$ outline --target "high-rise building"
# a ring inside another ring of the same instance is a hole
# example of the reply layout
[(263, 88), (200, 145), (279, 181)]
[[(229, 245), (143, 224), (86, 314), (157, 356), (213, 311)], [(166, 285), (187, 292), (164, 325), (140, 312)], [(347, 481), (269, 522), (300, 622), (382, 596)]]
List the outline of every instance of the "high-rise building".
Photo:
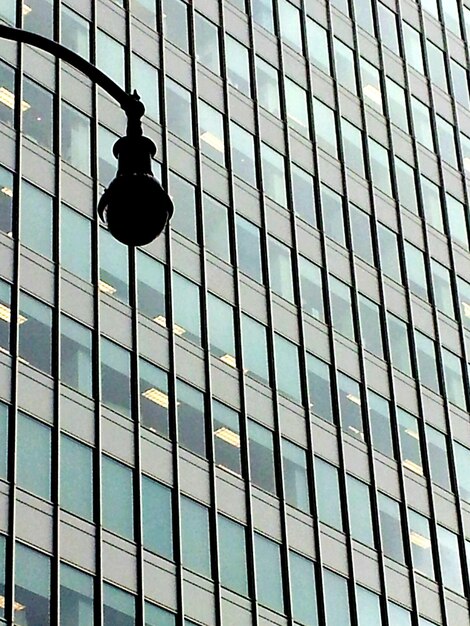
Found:
[[(0, 623), (25, 626), (469, 626), (470, 504), (470, 389), (467, 367), (470, 351), (470, 264), (469, 241), (470, 111), (469, 80), (470, 0), (0, 0), (0, 19), (57, 40), (92, 61), (125, 89), (137, 88), (146, 106), (145, 132), (159, 147), (155, 168), (177, 209), (166, 234), (143, 249), (127, 250), (98, 223), (95, 206), (116, 170), (111, 146), (125, 128), (125, 118), (118, 105), (76, 70), (40, 51), (0, 39)], [(137, 220), (141, 199), (136, 197), (129, 218)]]

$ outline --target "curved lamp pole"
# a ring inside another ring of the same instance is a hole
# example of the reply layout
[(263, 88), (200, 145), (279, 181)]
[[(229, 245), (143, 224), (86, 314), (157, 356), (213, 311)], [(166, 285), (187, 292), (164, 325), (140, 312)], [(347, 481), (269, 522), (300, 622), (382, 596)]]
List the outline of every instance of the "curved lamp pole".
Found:
[(150, 138), (143, 136), (141, 121), (145, 108), (135, 90), (132, 95), (127, 93), (115, 82), (95, 66), (73, 51), (54, 41), (34, 33), (0, 24), (0, 37), (29, 45), (41, 49), (70, 64), (101, 87), (120, 104), (127, 117), (126, 135), (118, 140), (113, 147), (113, 152), (118, 160), (118, 168), (116, 176), (105, 191), (98, 204), (98, 212), (101, 219), (106, 223), (111, 234), (119, 241), (130, 246), (136, 246), (148, 244), (161, 234), (174, 210), (170, 197), (153, 175), (151, 165), (152, 158), (156, 153), (156, 146)]

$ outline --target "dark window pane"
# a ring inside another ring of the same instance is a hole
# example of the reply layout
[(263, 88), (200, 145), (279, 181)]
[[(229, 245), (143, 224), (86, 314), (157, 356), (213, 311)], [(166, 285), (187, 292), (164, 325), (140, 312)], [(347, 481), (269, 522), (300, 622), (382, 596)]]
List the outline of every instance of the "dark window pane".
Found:
[(140, 374), (140, 400), (141, 422), (142, 426), (165, 437), (169, 436), (168, 410), (169, 406), (168, 385), (167, 373), (163, 370), (140, 358), (139, 364)]
[(143, 531), (144, 535), (144, 547), (149, 550), (171, 560), (173, 559), (172, 513), (172, 503), (171, 490), (167, 487), (146, 476), (142, 476)]
[(237, 475), (241, 475), (240, 437), (239, 424), (239, 416), (237, 412), (222, 404), (214, 400), (212, 406), (214, 429), (214, 449), (215, 461), (217, 465)]
[(94, 595), (93, 586), (93, 577), (63, 563), (60, 564), (60, 626), (93, 626), (94, 622), (93, 605), (93, 599)]
[(23, 244), (34, 251), (50, 259), (52, 258), (52, 248), (53, 230), (52, 221), (53, 209), (52, 198), (47, 194), (25, 181), (22, 181), (21, 210), (21, 228), (20, 237)]
[(90, 330), (65, 315), (61, 315), (61, 352), (60, 373), (61, 381), (87, 396), (92, 396), (93, 361), (92, 360), (92, 334)]
[(62, 508), (68, 511), (91, 521), (93, 518), (93, 453), (91, 448), (68, 436), (61, 434), (60, 475), (61, 498), (60, 503)]
[(102, 512), (103, 526), (107, 529), (131, 540), (133, 539), (134, 532), (133, 505), (133, 482), (132, 469), (103, 454), (102, 459)]
[(106, 583), (103, 586), (103, 626), (135, 626), (136, 622), (135, 597), (131, 594)]
[(51, 597), (51, 566), (49, 557), (20, 543), (16, 543), (15, 550), (16, 569), (15, 574), (15, 599), (14, 612), (15, 624), (27, 624), (27, 626), (43, 626), (51, 623), (50, 605)]
[(176, 386), (177, 404), (177, 417), (179, 441), (180, 445), (197, 454), (206, 457), (204, 394), (200, 391), (178, 379)]
[[(23, 101), (22, 105), (23, 117), (23, 131), (26, 136), (43, 147), (51, 150), (53, 143), (52, 130), (53, 108), (53, 97), (51, 93), (25, 77), (23, 84)], [(43, 12), (43, 7), (38, 8), (39, 13)]]
[(18, 321), (19, 325), (19, 353), (22, 360), (28, 364), (32, 365), (49, 374), (51, 373), (52, 363), (52, 309), (48, 306), (24, 293), (20, 293), (20, 313)]
[(102, 395), (101, 400), (103, 404), (116, 411), (130, 418), (131, 410), (130, 361), (130, 353), (116, 344), (104, 338), (101, 338), (101, 391)]
[(210, 547), (209, 522), (209, 517), (207, 508), (188, 498), (181, 496), (181, 502), (182, 556), (183, 566), (187, 568), (210, 578), (211, 574)]
[(60, 250), (62, 267), (86, 281), (91, 283), (91, 222), (83, 216), (62, 203), (61, 208), (61, 243)]
[(248, 420), (248, 426), (249, 448), (249, 458), (252, 483), (261, 488), (274, 494), (277, 492), (276, 486), (273, 441), (273, 433), (255, 422)]

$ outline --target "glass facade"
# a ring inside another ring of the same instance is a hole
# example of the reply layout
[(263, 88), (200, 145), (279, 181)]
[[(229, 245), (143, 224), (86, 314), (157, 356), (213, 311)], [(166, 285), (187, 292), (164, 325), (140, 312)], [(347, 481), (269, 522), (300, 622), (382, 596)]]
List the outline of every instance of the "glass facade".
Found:
[(146, 106), (145, 131), (159, 146), (153, 169), (173, 198), (176, 212), (164, 235), (141, 250), (128, 249), (113, 239), (99, 222), (93, 207), (116, 170), (111, 147), (126, 125), (119, 105), (69, 66), (40, 51), (0, 41), (0, 552), (0, 623), (23, 626), (470, 626), (470, 404), (470, 76), (470, 1), (463, 0), (0, 0), (0, 21), (54, 38), (94, 63), (128, 91), (138, 90)]

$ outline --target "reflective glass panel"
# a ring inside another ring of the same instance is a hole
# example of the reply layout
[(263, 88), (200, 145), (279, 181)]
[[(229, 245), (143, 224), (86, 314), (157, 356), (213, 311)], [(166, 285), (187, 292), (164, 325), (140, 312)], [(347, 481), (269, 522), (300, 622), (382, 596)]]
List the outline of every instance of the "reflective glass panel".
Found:
[(133, 489), (133, 473), (131, 468), (103, 454), (102, 459), (102, 515), (103, 525), (105, 528), (126, 538), (132, 540), (134, 536)]
[(51, 375), (52, 365), (52, 309), (38, 300), (24, 293), (20, 293), (20, 312), (18, 320), (19, 326), (19, 351), (20, 359), (25, 363), (33, 366)]
[(200, 391), (178, 379), (176, 384), (177, 408), (177, 417), (179, 444), (194, 453), (204, 457), (206, 456), (205, 430), (205, 417), (204, 394)]
[(62, 562), (60, 568), (60, 622), (61, 626), (93, 626), (94, 622), (93, 605), (94, 592), (93, 585), (93, 577)]
[(171, 490), (167, 487), (156, 481), (144, 475), (142, 477), (142, 504), (143, 526), (143, 542), (145, 548), (170, 560), (174, 559), (173, 558), (172, 503), (172, 497)]
[(169, 436), (168, 412), (169, 408), (168, 381), (167, 373), (160, 368), (143, 359), (139, 359), (140, 389), (140, 409), (141, 425), (144, 427), (165, 437)]
[(43, 626), (51, 623), (50, 603), (51, 599), (51, 565), (49, 557), (20, 543), (15, 544), (15, 588), (14, 623), (18, 625), (23, 624), (30, 626)]
[(78, 516), (91, 521), (93, 520), (93, 452), (91, 448), (64, 434), (61, 434), (60, 443), (60, 504), (62, 508)]
[(273, 434), (270, 430), (248, 419), (249, 458), (250, 468), (250, 479), (253, 484), (271, 493), (276, 495), (277, 491), (274, 458)]
[(248, 596), (248, 585), (245, 529), (243, 526), (219, 514), (218, 519), (220, 571), (222, 585), (244, 596)]
[(18, 486), (46, 500), (51, 500), (51, 428), (45, 424), (22, 413), (19, 413), (17, 427), (17, 443), (16, 478)]
[(208, 509), (193, 500), (183, 496), (181, 498), (181, 530), (182, 552), (182, 562), (184, 567), (210, 578), (211, 574), (210, 546), (209, 523)]
[(52, 250), (53, 228), (52, 224), (53, 208), (52, 197), (40, 190), (36, 187), (23, 180), (22, 183), (21, 206), (21, 230), (20, 235), (22, 243), (29, 248), (42, 255), (50, 259), (52, 258)]
[(254, 539), (255, 547), (255, 566), (258, 597), (260, 604), (264, 605), (276, 611), (284, 613), (283, 585), (281, 575), (280, 546), (274, 542), (259, 534), (255, 533)]
[(113, 342), (101, 337), (101, 400), (104, 405), (123, 414), (129, 418), (131, 414), (131, 390), (130, 383), (131, 379), (130, 362), (130, 353)]
[(217, 465), (237, 475), (242, 474), (240, 447), (241, 449), (240, 439), (239, 416), (237, 412), (214, 399), (212, 403), (212, 408), (214, 432), (214, 454)]
[(80, 392), (90, 397), (93, 395), (92, 390), (93, 369), (92, 350), (92, 334), (90, 330), (81, 324), (62, 314), (60, 321), (61, 336), (60, 373), (61, 381)]

